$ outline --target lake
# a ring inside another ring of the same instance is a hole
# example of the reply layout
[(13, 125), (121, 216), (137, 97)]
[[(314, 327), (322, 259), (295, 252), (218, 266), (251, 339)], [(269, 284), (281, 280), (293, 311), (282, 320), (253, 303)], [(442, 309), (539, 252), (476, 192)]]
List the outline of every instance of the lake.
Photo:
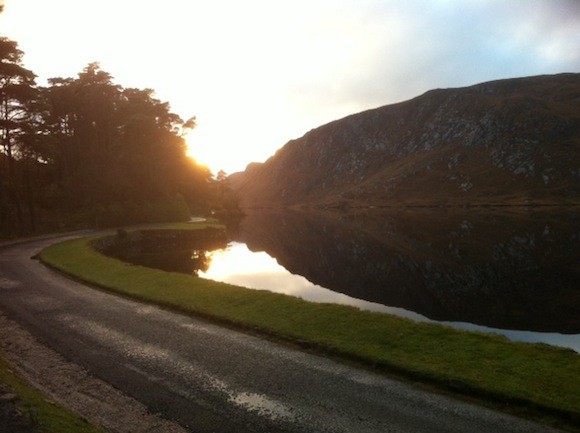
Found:
[(228, 241), (171, 251), (142, 251), (129, 260), (163, 269), (191, 273), (204, 277), (252, 288), (270, 290), (300, 297), (310, 301), (349, 304), (366, 310), (386, 312), (421, 321), (434, 321), (458, 328), (498, 333), (518, 341), (541, 342), (572, 348), (580, 353), (580, 214), (573, 212), (513, 208), (501, 210), (480, 209), (420, 209), (395, 212), (368, 210), (354, 214), (333, 213), (319, 214), (296, 211), (272, 212), (252, 212), (238, 223), (228, 227)]

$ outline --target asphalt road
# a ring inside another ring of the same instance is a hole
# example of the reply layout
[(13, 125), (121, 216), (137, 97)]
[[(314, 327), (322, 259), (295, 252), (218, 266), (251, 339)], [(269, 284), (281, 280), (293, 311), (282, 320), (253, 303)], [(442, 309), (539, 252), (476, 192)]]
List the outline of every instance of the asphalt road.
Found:
[(150, 411), (176, 421), (193, 432), (347, 432), (351, 433), (378, 432), (548, 432), (548, 428), (447, 397), (423, 391), (409, 385), (236, 331), (154, 307), (111, 295), (69, 280), (30, 258), (47, 245), (59, 239), (53, 238), (0, 247), (0, 310), (43, 343), (149, 407)]

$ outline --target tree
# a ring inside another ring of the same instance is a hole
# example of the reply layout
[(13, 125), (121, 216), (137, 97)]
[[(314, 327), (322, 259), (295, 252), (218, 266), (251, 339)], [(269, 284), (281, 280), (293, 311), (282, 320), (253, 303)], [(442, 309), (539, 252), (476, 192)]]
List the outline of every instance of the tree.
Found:
[(190, 207), (200, 208), (194, 204), (206, 200), (211, 173), (186, 156), (185, 133), (195, 126), (195, 117), (185, 121), (171, 111), (168, 103), (158, 100), (151, 89), (124, 88), (114, 84), (111, 75), (101, 70), (97, 63), (91, 63), (75, 78), (56, 78), (49, 80), (50, 86), (43, 90), (46, 105), (43, 116), (48, 132), (47, 159), (53, 167), (57, 184), (56, 190), (62, 191), (68, 209), (88, 209), (114, 206), (118, 215), (123, 204), (118, 203), (167, 203), (179, 195), (184, 197)]
[(35, 81), (35, 74), (22, 65), (22, 51), (19, 50), (16, 42), (0, 36), (0, 142), (2, 183), (0, 193), (0, 222), (5, 222), (9, 216), (12, 209), (16, 209), (16, 216), (19, 224), (23, 225), (22, 192), (22, 186), (19, 181), (19, 176), (17, 162), (31, 155), (25, 147), (24, 136), (31, 131), (32, 113), (30, 108), (36, 96)]
[(112, 83), (112, 75), (100, 69), (98, 63), (91, 63), (78, 74), (78, 78), (54, 78), (49, 80), (50, 86), (44, 90), (46, 105), (44, 120), (51, 134), (53, 141), (51, 159), (59, 176), (59, 186), (63, 191), (67, 205), (71, 209), (105, 200), (110, 187), (107, 183), (110, 164), (117, 145), (118, 130), (120, 126), (117, 114), (118, 106), (122, 98), (121, 87)]
[(47, 87), (37, 88), (34, 82), (36, 76), (22, 65), (22, 54), (15, 41), (0, 37), (0, 223), (5, 229), (7, 221), (15, 221), (23, 229), (24, 217), (28, 215), (33, 230), (37, 210), (53, 218), (77, 214), (87, 224), (89, 216), (120, 223), (187, 217), (188, 209), (206, 209), (210, 194), (211, 172), (186, 155), (185, 133), (196, 126), (194, 117), (184, 121), (171, 111), (168, 103), (158, 100), (151, 89), (125, 89), (114, 83), (111, 75), (101, 69), (98, 63), (90, 63), (75, 78), (51, 78)]

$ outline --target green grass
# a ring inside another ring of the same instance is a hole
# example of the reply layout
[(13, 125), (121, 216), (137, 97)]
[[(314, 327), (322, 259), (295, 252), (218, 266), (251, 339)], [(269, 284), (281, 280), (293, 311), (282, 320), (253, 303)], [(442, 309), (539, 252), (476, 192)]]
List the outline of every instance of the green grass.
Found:
[[(40, 254), (44, 262), (80, 279), (118, 293), (170, 307), (183, 312), (198, 315), (271, 335), (385, 371), (392, 372), (499, 403), (551, 414), (574, 423), (580, 421), (580, 356), (573, 351), (540, 344), (513, 343), (500, 336), (457, 330), (434, 324), (419, 323), (386, 314), (367, 312), (349, 306), (311, 303), (289, 296), (244, 288), (177, 273), (170, 273), (128, 264), (105, 256), (90, 248), (91, 238), (66, 241), (49, 247)], [(208, 224), (188, 225), (172, 229), (204, 227)]]
[(223, 228), (215, 219), (208, 219), (203, 222), (197, 222), (193, 223), (189, 222), (182, 222), (166, 223), (147, 226), (153, 229), (176, 230), (198, 230), (208, 228)]
[(69, 410), (48, 399), (41, 392), (27, 384), (27, 382), (14, 372), (6, 361), (0, 355), (0, 385), (5, 392), (14, 393), (17, 397), (14, 404), (19, 408), (25, 421), (36, 431), (40, 433), (59, 433), (63, 432), (72, 433), (104, 433), (103, 431), (91, 425)]

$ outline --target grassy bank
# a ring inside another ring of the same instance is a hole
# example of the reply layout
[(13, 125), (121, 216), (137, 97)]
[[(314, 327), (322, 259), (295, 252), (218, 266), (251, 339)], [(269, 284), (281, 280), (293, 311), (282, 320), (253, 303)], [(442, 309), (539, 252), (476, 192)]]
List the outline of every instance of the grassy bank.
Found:
[[(441, 387), (470, 395), (474, 395), (499, 403), (554, 415), (572, 423), (580, 421), (580, 356), (573, 351), (540, 344), (512, 343), (503, 337), (456, 330), (432, 324), (418, 323), (385, 314), (362, 311), (349, 306), (310, 303), (290, 296), (248, 289), (176, 273), (170, 273), (128, 264), (102, 255), (90, 247), (91, 239), (78, 239), (50, 246), (41, 253), (42, 261), (85, 281), (128, 296), (168, 306), (177, 310), (272, 335), (381, 370), (401, 374), (412, 379), (434, 383)], [(202, 228), (208, 224), (172, 226), (173, 229)]]
[(61, 432), (74, 433), (103, 433), (103, 431), (89, 424), (69, 410), (64, 408), (49, 399), (35, 388), (31, 386), (11, 369), (10, 365), (0, 356), (0, 388), (3, 393), (8, 394), (12, 394), (16, 397), (10, 403), (4, 402), (1, 404), (12, 404), (19, 410), (21, 418), (25, 424), (40, 433), (57, 433)]

